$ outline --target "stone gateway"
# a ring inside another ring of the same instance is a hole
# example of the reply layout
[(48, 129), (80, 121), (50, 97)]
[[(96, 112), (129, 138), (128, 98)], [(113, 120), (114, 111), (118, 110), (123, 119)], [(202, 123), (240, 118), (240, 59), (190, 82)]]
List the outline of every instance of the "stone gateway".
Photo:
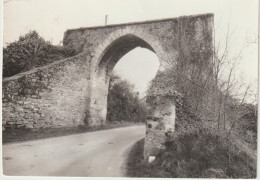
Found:
[[(2, 105), (3, 109), (2, 122), (3, 129), (8, 128), (29, 128), (36, 129), (50, 127), (69, 127), (81, 125), (96, 126), (106, 123), (107, 103), (108, 88), (111, 73), (114, 67), (121, 57), (136, 47), (146, 48), (152, 51), (158, 56), (160, 63), (159, 71), (163, 71), (170, 65), (180, 66), (185, 61), (189, 61), (199, 56), (208, 62), (212, 58), (213, 26), (213, 14), (201, 14), (203, 15), (188, 16), (150, 21), (85, 28), (73, 29), (65, 32), (63, 41), (64, 45), (73, 48), (77, 51), (78, 55), (66, 59), (60, 60), (46, 66), (38, 68), (3, 79), (2, 90), (3, 88)], [(174, 130), (175, 112), (168, 112), (169, 111), (175, 111), (174, 102), (169, 102), (166, 98), (167, 109), (163, 109), (167, 112), (161, 112), (160, 108), (165, 107), (159, 98), (158, 102), (161, 107), (155, 108), (158, 112), (167, 114), (161, 122), (160, 127), (164, 127), (165, 131)], [(149, 131), (159, 125), (151, 120), (149, 124)], [(156, 133), (153, 131), (151, 136)]]

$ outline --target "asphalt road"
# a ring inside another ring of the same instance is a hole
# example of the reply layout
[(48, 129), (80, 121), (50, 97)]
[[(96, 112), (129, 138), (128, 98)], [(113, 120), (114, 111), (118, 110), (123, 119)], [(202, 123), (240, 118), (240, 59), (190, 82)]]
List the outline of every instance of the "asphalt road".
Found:
[(17, 143), (3, 145), (3, 171), (4, 175), (10, 175), (15, 176), (19, 175), (28, 176), (67, 176), (102, 177), (125, 177), (126, 168), (126, 161), (131, 147), (139, 140), (145, 137), (145, 126), (132, 126), (130, 127), (118, 128), (114, 129), (98, 131), (80, 134), (46, 139)]

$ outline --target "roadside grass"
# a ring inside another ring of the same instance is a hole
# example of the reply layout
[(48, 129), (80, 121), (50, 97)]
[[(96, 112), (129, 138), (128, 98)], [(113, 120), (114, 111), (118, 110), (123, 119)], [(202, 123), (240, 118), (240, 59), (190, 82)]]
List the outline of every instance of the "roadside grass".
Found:
[(7, 129), (4, 131), (2, 131), (2, 140), (3, 144), (7, 143), (34, 140), (47, 138), (54, 137), (64, 136), (69, 135), (94, 131), (124, 127), (137, 125), (141, 125), (142, 123), (125, 122), (121, 121), (123, 122), (108, 122), (104, 125), (95, 127), (89, 127), (82, 125), (81, 125), (74, 127), (51, 128), (41, 128), (36, 130), (28, 129)]
[(200, 131), (196, 131), (177, 134), (172, 140), (166, 143), (166, 149), (161, 151), (153, 163), (149, 164), (143, 160), (143, 150), (144, 140), (137, 142), (131, 151), (128, 161), (128, 177), (160, 177), (183, 178), (256, 178), (256, 158), (250, 151), (233, 141), (234, 137), (225, 136), (222, 134), (208, 130)]

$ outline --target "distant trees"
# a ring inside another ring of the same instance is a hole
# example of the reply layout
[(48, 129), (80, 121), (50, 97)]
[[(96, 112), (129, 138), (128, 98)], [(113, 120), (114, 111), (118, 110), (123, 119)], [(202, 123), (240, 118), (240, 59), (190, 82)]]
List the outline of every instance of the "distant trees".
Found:
[(3, 50), (3, 77), (9, 77), (21, 72), (27, 71), (34, 68), (46, 65), (56, 60), (75, 55), (75, 51), (69, 47), (57, 46), (52, 45), (50, 41), (46, 41), (35, 31), (31, 31), (24, 35), (19, 37), (18, 41), (13, 42), (7, 45)]
[(107, 109), (107, 120), (110, 121), (117, 121), (122, 122), (120, 121), (139, 122), (144, 122), (146, 113), (145, 104), (139, 99), (138, 94), (137, 92), (134, 92), (133, 87), (130, 83), (125, 80), (122, 80), (118, 75), (114, 74), (113, 73), (110, 79), (109, 89)]

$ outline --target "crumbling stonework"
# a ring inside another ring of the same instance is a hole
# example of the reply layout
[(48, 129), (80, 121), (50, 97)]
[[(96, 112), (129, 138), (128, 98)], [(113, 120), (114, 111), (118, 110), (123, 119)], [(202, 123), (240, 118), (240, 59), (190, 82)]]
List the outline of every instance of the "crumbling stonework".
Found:
[[(145, 142), (144, 147), (144, 158), (149, 162), (157, 156), (160, 151), (166, 148), (165, 144), (169, 138), (173, 135), (175, 129), (176, 111), (176, 105), (181, 106), (183, 97), (177, 90), (182, 88), (177, 86), (181, 79), (189, 80), (195, 78), (201, 79), (206, 78), (211, 70), (212, 54), (212, 26), (207, 26), (207, 24), (199, 19), (195, 22), (194, 19), (183, 19), (180, 22), (179, 31), (180, 35), (179, 40), (179, 58), (175, 67), (171, 67), (171, 71), (168, 71), (168, 75), (172, 73), (172, 77), (165, 77), (163, 72), (158, 73), (151, 87), (148, 91), (147, 98), (146, 100), (149, 107), (150, 111), (147, 117)], [(200, 74), (200, 77), (196, 76), (189, 77), (191, 71), (194, 75)], [(174, 65), (174, 62), (170, 63)]]
[[(72, 126), (83, 124), (94, 126), (104, 124), (106, 120), (107, 102), (108, 88), (110, 75), (115, 65), (123, 55), (137, 47), (141, 47), (146, 48), (154, 52), (158, 57), (160, 61), (160, 66), (159, 71), (163, 71), (171, 65), (175, 65), (177, 68), (193, 62), (198, 58), (206, 63), (212, 54), (212, 40), (213, 14), (204, 14), (200, 15), (183, 17), (151, 21), (96, 27), (75, 29), (65, 32), (64, 39), (64, 45), (74, 48), (79, 53), (77, 56), (55, 62), (47, 66), (39, 68), (8, 78), (3, 79), (3, 128), (19, 128), (23, 127), (35, 129), (49, 127)], [(175, 129), (169, 116), (168, 122), (164, 125), (166, 129)]]
[(173, 89), (167, 91), (161, 92), (161, 89), (157, 89), (155, 88), (148, 92), (149, 93), (146, 99), (149, 111), (146, 120), (146, 132), (144, 148), (144, 157), (146, 160), (150, 156), (156, 156), (159, 152), (161, 150), (165, 148), (164, 144), (167, 140), (174, 132), (175, 128), (176, 110), (176, 102), (182, 97), (179, 93)]

